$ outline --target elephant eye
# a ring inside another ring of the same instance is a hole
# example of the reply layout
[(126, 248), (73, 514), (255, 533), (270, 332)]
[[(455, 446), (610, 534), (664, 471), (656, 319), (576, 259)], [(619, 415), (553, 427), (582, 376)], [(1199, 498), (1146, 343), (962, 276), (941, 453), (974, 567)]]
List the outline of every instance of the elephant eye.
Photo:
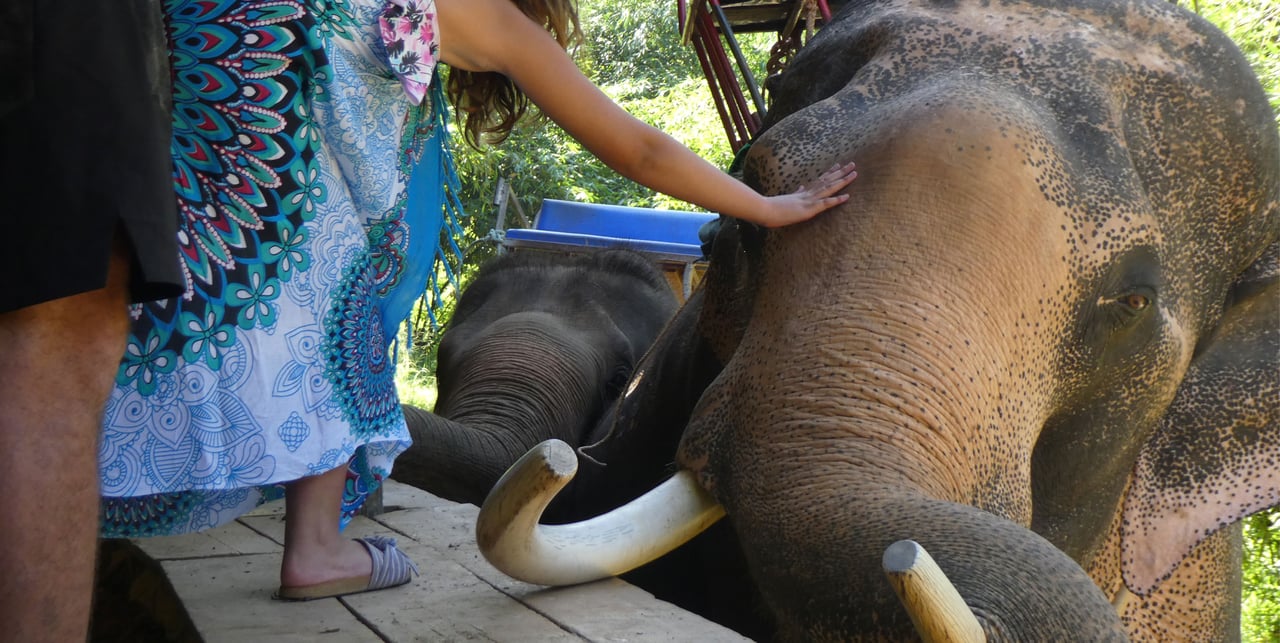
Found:
[(1145, 288), (1140, 288), (1112, 297), (1103, 297), (1098, 300), (1098, 304), (1113, 329), (1125, 328), (1145, 317), (1154, 302), (1155, 293)]
[(1137, 293), (1133, 293), (1120, 297), (1118, 301), (1130, 309), (1135, 312), (1146, 309), (1150, 304), (1150, 298), (1143, 294)]
[(632, 374), (632, 368), (630, 364), (618, 364), (614, 369), (605, 385), (606, 393), (609, 399), (616, 398), (623, 391), (630, 379)]

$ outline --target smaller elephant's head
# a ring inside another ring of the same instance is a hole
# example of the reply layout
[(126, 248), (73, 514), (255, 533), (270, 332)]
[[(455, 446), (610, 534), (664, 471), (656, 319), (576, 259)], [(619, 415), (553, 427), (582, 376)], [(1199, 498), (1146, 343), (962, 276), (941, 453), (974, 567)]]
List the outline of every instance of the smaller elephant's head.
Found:
[(631, 376), (634, 367), (676, 309), (675, 293), (657, 267), (644, 256), (625, 250), (606, 250), (584, 255), (523, 251), (505, 255), (485, 265), (460, 298), (439, 344), (437, 375), (438, 397), (434, 413), (405, 406), (415, 445), (397, 461), (392, 477), (453, 500), (479, 504), (504, 470), (533, 445), (554, 437), (576, 446), (594, 440), (597, 427)]

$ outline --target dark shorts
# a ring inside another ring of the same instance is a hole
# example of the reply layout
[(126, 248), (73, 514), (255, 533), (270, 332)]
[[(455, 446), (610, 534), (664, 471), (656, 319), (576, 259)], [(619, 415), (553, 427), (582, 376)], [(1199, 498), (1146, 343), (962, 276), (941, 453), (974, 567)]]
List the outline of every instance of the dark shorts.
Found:
[(0, 224), (4, 225), (0, 252), (0, 313), (104, 287), (115, 234), (120, 232), (132, 253), (131, 294), (135, 302), (180, 295), (183, 283), (177, 245), (177, 213), (170, 151), (172, 100), (166, 34), (159, 0), (3, 0), (0, 4)]

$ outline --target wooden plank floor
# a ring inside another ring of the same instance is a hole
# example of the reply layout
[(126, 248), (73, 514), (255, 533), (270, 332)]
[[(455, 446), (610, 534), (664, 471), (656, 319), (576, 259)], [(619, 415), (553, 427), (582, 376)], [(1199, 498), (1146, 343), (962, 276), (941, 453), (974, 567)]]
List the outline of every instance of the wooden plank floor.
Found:
[(568, 588), (546, 588), (512, 580), (489, 565), (477, 551), (473, 530), (477, 507), (447, 502), (409, 486), (389, 481), (382, 498), (386, 512), (373, 519), (359, 516), (345, 531), (352, 537), (377, 534), (394, 536), (423, 573), (407, 586), (377, 592), (306, 602), (279, 602), (269, 598), (276, 587), (283, 540), (283, 503), (271, 503), (224, 527), (191, 535), (135, 541), (150, 555), (160, 562), (206, 642), (250, 643), (276, 641), (370, 642), (531, 641), (656, 641), (739, 642), (748, 640), (700, 617), (684, 611), (616, 578)]

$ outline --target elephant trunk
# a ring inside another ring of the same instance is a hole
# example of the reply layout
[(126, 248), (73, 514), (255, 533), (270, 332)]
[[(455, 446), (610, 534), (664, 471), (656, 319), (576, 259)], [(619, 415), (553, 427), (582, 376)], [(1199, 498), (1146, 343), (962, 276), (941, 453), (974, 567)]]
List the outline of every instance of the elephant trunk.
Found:
[(505, 457), (511, 446), (492, 432), (479, 431), (416, 407), (402, 405), (413, 445), (397, 458), (391, 476), (395, 480), (428, 491), (448, 500), (479, 505), (487, 492), (506, 470)]
[(440, 364), (439, 397), (435, 410), (438, 414), (479, 430), (499, 431), (514, 437), (519, 446), (507, 466), (534, 444), (553, 436), (575, 445), (587, 422), (598, 417), (604, 404), (605, 384), (611, 376), (608, 349), (593, 344), (605, 341), (586, 337), (582, 331), (566, 325), (563, 321), (542, 313), (526, 313), (510, 316), (493, 323), (483, 336), (473, 339), (465, 353)]
[(403, 410), (414, 445), (398, 458), (391, 477), (450, 500), (480, 505), (501, 474), (533, 445), (553, 437), (577, 446), (603, 412), (605, 401), (600, 382), (605, 379), (604, 359), (572, 333), (553, 327), (554, 319), (531, 324), (525, 315), (495, 323), (487, 334), (472, 343), (469, 354), (455, 360), (450, 368), (441, 367), (438, 401), (434, 413), (406, 405)]
[[(759, 402), (723, 392), (747, 387), (734, 364), (704, 395), (700, 412), (687, 433), (680, 460), (725, 507), (765, 602), (778, 625), (780, 640), (815, 640), (832, 631), (895, 641), (913, 636), (913, 622), (881, 569), (884, 551), (901, 540), (914, 540), (929, 552), (977, 618), (989, 640), (1126, 640), (1122, 624), (1107, 598), (1075, 560), (1029, 528), (1028, 471), (1025, 466), (1000, 466), (993, 455), (1028, 450), (1027, 441), (996, 441), (994, 428), (962, 440), (959, 427), (998, 427), (1000, 421), (1034, 423), (1039, 406), (1028, 404), (1011, 410), (1002, 403), (999, 379), (990, 398), (967, 398), (964, 412), (954, 410), (952, 363), (942, 358), (897, 367), (867, 359), (848, 370), (872, 375), (848, 397), (836, 401), (808, 390), (778, 386), (769, 392), (787, 396), (787, 408), (764, 395)], [(910, 374), (935, 384), (933, 389), (906, 399), (896, 384)]]
[[(884, 552), (902, 540), (914, 540), (930, 553), (978, 621), (989, 640), (1065, 640), (1122, 641), (1127, 639), (1114, 608), (1080, 566), (1042, 537), (1017, 524), (971, 506), (933, 499), (920, 494), (874, 484), (812, 507), (813, 495), (777, 499), (781, 503), (809, 503), (804, 517), (776, 511), (766, 517), (767, 508), (725, 507), (738, 532), (751, 532), (752, 541), (745, 551), (767, 603), (777, 618), (780, 640), (815, 640), (824, 632), (837, 631), (890, 640), (909, 639), (916, 626), (883, 571)], [(828, 588), (815, 594), (815, 587)]]

